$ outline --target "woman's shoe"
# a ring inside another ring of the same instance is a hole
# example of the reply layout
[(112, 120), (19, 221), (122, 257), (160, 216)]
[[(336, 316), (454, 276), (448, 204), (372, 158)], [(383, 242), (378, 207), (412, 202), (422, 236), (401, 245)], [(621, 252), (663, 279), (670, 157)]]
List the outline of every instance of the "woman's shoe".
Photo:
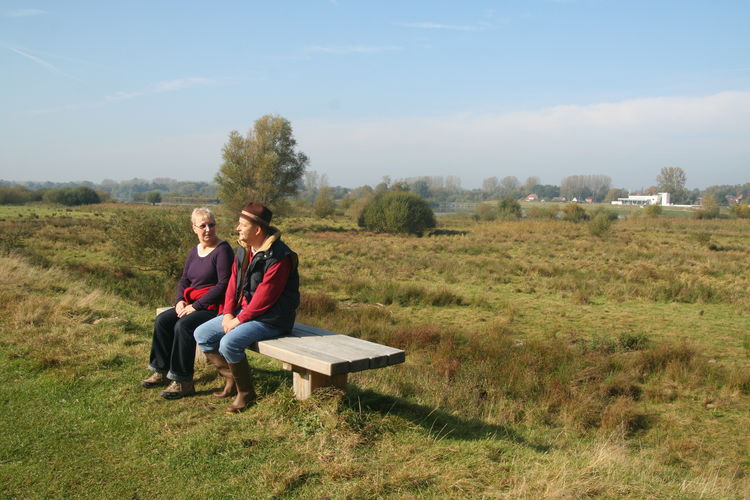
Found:
[(192, 381), (172, 381), (170, 385), (165, 390), (160, 393), (160, 396), (169, 400), (179, 399), (186, 396), (194, 395), (195, 393), (194, 385)]
[(166, 377), (166, 373), (160, 372), (154, 372), (151, 376), (146, 379), (140, 381), (140, 385), (145, 388), (153, 388), (166, 385), (170, 382)]

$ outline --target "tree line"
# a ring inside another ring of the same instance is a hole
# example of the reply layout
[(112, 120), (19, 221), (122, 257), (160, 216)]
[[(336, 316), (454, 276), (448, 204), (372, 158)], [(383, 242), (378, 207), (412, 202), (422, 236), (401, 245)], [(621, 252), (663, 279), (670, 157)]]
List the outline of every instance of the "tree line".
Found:
[(703, 190), (686, 188), (687, 175), (680, 167), (663, 167), (656, 177), (656, 183), (635, 193), (612, 186), (611, 177), (604, 175), (575, 175), (564, 177), (559, 185), (541, 184), (539, 177), (531, 175), (523, 182), (514, 176), (484, 178), (481, 189), (462, 189), (460, 178), (455, 176), (433, 176), (411, 177), (394, 180), (387, 176), (376, 186), (365, 185), (354, 188), (329, 186), (327, 176), (308, 169), (309, 158), (299, 150), (289, 121), (277, 115), (265, 115), (257, 120), (245, 136), (233, 130), (223, 148), (223, 162), (213, 182), (193, 182), (162, 178), (148, 180), (136, 178), (119, 182), (107, 179), (98, 185), (90, 182), (72, 183), (14, 183), (0, 180), (0, 205), (44, 201), (69, 205), (110, 201), (143, 202), (202, 203), (220, 200), (232, 209), (240, 207), (246, 199), (260, 200), (282, 212), (292, 204), (313, 209), (320, 217), (329, 214), (338, 206), (344, 210), (360, 212), (367, 201), (388, 191), (411, 192), (434, 206), (446, 202), (479, 202), (511, 198), (519, 200), (533, 194), (537, 200), (575, 200), (607, 203), (630, 194), (652, 194), (668, 191), (674, 204), (694, 204), (709, 194), (718, 205), (729, 205), (748, 199), (750, 184), (711, 186)]

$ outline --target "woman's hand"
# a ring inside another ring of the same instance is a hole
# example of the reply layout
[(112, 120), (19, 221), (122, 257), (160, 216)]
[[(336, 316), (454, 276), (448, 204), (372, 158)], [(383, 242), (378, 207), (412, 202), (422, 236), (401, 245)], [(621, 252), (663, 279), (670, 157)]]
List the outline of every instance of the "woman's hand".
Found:
[(178, 317), (182, 317), (182, 312), (185, 308), (186, 306), (186, 302), (182, 300), (180, 300), (175, 306), (175, 311)]
[(234, 315), (230, 314), (225, 314), (222, 322), (222, 326), (225, 333), (229, 333), (233, 329), (240, 324), (240, 320), (235, 317)]
[(188, 305), (184, 307), (183, 307), (181, 311), (176, 313), (180, 319), (181, 318), (195, 311), (194, 307), (192, 305)]

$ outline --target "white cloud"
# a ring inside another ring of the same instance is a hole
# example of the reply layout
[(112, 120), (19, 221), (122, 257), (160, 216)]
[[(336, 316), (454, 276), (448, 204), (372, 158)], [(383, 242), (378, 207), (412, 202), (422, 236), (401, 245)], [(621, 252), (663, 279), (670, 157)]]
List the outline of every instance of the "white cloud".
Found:
[(350, 54), (357, 53), (361, 54), (366, 53), (368, 54), (402, 50), (402, 48), (397, 46), (378, 46), (356, 45), (351, 45), (347, 46), (309, 46), (304, 49), (307, 52), (312, 52), (334, 54)]
[(610, 175), (618, 187), (633, 188), (652, 184), (661, 167), (673, 165), (682, 167), (687, 173), (689, 186), (702, 187), (713, 184), (731, 184), (749, 181), (750, 147), (750, 92), (726, 92), (703, 97), (665, 97), (578, 106), (569, 105), (499, 114), (465, 114), (431, 117), (407, 117), (351, 122), (295, 122), (295, 134), (301, 149), (311, 157), (311, 169), (327, 173), (332, 183), (353, 186), (376, 183), (385, 174), (394, 178), (427, 175), (458, 175), (467, 187), (478, 187), (483, 179), (492, 176), (514, 175), (521, 178), (531, 175), (541, 176), (543, 183), (558, 184), (564, 176), (589, 173)]
[(105, 97), (105, 101), (112, 102), (120, 101), (135, 98), (141, 96), (145, 94), (145, 92), (130, 92), (118, 91), (111, 95)]
[(44, 10), (38, 9), (16, 9), (18, 10), (9, 11), (5, 13), (5, 17), (13, 18), (20, 17), (27, 17), (41, 15), (48, 13)]
[(198, 77), (188, 77), (190, 78), (185, 78), (161, 82), (159, 82), (153, 86), (154, 92), (166, 92), (199, 86), (215, 84), (217, 82), (211, 79)]
[(427, 29), (461, 31), (479, 31), (485, 29), (485, 27), (473, 25), (453, 25), (430, 22), (397, 23), (395, 25), (408, 28)]
[(19, 49), (15, 47), (9, 47), (9, 50), (28, 59), (45, 68), (53, 72), (59, 72), (58, 68), (46, 61), (40, 58)]

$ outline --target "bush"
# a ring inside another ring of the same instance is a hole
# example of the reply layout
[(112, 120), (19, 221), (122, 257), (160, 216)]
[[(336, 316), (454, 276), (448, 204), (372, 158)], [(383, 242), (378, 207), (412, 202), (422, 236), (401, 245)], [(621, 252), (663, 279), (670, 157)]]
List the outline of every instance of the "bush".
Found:
[(743, 218), (745, 219), (750, 218), (750, 206), (746, 203), (733, 204), (730, 210), (733, 216), (739, 218)]
[(482, 203), (477, 206), (476, 211), (476, 215), (478, 220), (487, 221), (494, 221), (497, 217), (497, 212), (494, 206)]
[(101, 202), (98, 194), (92, 189), (84, 186), (80, 186), (75, 188), (70, 188), (52, 189), (45, 192), (43, 199), (49, 203), (61, 204), (67, 206), (74, 206), (88, 204), (97, 204)]
[(601, 212), (593, 216), (593, 217), (589, 223), (589, 229), (592, 235), (600, 237), (607, 233), (611, 227), (612, 219), (611, 220), (605, 212)]
[(321, 218), (328, 218), (335, 214), (335, 203), (331, 194), (332, 190), (328, 187), (322, 187), (314, 202), (313, 207), (314, 213)]
[(572, 222), (577, 223), (589, 220), (589, 215), (582, 206), (576, 203), (567, 203), (563, 208), (563, 219)]
[(0, 186), (0, 205), (6, 205), (23, 204), (32, 201), (37, 201), (40, 199), (35, 192), (31, 191), (23, 186)]
[(693, 219), (713, 219), (719, 217), (720, 209), (714, 196), (710, 195), (703, 196), (702, 204), (702, 208), (692, 213)]
[(654, 205), (648, 205), (644, 207), (644, 214), (648, 217), (657, 217), (661, 215), (663, 211), (662, 206), (657, 204), (652, 204)]
[(113, 245), (114, 252), (123, 262), (137, 269), (160, 272), (169, 279), (176, 279), (180, 277), (187, 252), (195, 243), (195, 236), (190, 227), (190, 217), (189, 212), (183, 215), (159, 210), (135, 210), (124, 211), (115, 218), (117, 222), (105, 230)]
[(521, 207), (519, 202), (513, 197), (507, 196), (502, 199), (498, 204), (498, 216), (502, 219), (517, 219), (521, 217)]
[(528, 209), (527, 214), (527, 218), (540, 219), (555, 219), (557, 216), (558, 210), (556, 206), (545, 207), (537, 205), (534, 205)]
[(434, 213), (425, 200), (416, 194), (402, 191), (392, 191), (375, 196), (365, 207), (358, 221), (359, 226), (375, 232), (402, 233), (421, 235), (427, 229), (434, 228), (436, 224)]

